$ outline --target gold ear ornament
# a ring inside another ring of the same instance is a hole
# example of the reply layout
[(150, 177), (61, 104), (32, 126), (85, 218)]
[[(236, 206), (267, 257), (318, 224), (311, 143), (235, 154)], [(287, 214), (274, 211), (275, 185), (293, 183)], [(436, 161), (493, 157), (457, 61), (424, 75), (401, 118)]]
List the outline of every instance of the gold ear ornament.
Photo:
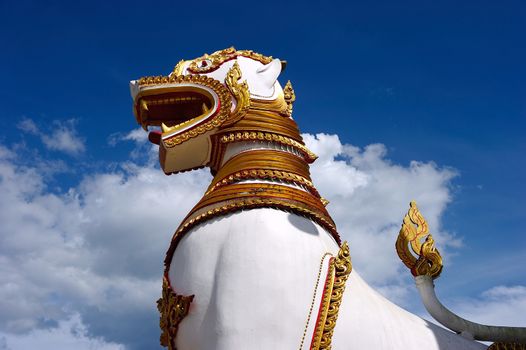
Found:
[(247, 112), (251, 105), (249, 88), (246, 80), (239, 82), (242, 76), (241, 69), (236, 61), (227, 74), (225, 80), (228, 89), (236, 101), (236, 106), (226, 121), (225, 126), (230, 125), (240, 120)]

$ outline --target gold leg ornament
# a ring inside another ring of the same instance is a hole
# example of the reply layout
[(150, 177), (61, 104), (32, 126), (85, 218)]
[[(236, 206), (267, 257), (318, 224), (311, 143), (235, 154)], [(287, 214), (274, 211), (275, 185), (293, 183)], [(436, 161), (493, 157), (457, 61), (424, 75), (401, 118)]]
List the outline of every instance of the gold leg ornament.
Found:
[(160, 327), (162, 331), (160, 338), (160, 342), (162, 346), (168, 347), (169, 350), (176, 350), (175, 341), (179, 324), (188, 313), (190, 305), (194, 297), (194, 295), (189, 296), (179, 295), (173, 291), (166, 277), (163, 280), (163, 288), (162, 297), (157, 302), (157, 306), (160, 313)]

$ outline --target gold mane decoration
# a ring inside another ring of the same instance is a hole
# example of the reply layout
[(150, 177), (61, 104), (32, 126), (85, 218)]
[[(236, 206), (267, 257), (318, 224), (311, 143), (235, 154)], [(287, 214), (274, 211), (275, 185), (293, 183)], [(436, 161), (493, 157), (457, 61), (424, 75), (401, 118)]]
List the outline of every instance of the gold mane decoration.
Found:
[[(433, 237), (429, 232), (428, 225), (418, 208), (415, 201), (411, 201), (409, 211), (405, 216), (396, 243), (396, 250), (401, 260), (410, 270), (413, 276), (428, 275), (435, 279), (440, 275), (443, 265), (441, 256), (439, 252), (435, 247)], [(412, 254), (416, 254), (416, 257)]]

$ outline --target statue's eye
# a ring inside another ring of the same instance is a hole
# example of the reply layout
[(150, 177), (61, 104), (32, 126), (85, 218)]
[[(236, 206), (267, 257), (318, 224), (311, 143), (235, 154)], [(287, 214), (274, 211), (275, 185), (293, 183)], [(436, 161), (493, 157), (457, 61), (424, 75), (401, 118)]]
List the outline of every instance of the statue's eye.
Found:
[(199, 68), (206, 68), (211, 66), (211, 61), (207, 59), (203, 59), (203, 61), (202, 59), (198, 65)]

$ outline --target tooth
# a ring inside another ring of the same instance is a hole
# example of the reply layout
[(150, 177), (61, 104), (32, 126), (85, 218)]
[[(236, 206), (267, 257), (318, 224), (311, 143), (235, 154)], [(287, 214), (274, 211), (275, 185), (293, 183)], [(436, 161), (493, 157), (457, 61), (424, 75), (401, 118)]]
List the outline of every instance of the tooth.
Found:
[(164, 133), (168, 132), (172, 130), (173, 129), (167, 126), (163, 123), (161, 123), (161, 127), (163, 132)]
[(202, 113), (207, 113), (209, 110), (205, 103), (203, 103), (202, 106)]
[(146, 102), (145, 100), (141, 100), (141, 109), (145, 111), (148, 111), (148, 107)]

